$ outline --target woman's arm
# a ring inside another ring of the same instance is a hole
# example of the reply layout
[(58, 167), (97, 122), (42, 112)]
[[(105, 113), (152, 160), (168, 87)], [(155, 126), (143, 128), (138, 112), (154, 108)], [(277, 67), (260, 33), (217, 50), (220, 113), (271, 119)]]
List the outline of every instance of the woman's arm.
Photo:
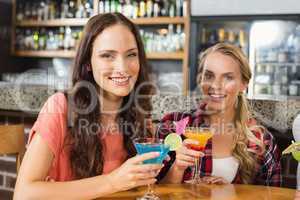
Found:
[(161, 183), (170, 183), (175, 184), (182, 183), (182, 180), (184, 173), (185, 170), (183, 168), (183, 170), (179, 168), (173, 164), (170, 169), (165, 176), (160, 182)]
[(268, 149), (265, 150), (267, 150), (265, 154), (265, 160), (263, 168), (265, 167), (268, 169), (267, 174), (267, 182), (266, 184), (270, 186), (275, 186), (280, 187), (282, 183), (281, 168), (280, 157), (280, 153), (277, 145), (275, 142), (273, 137), (269, 140), (271, 141)]
[(271, 133), (267, 130), (264, 131), (266, 131), (264, 135), (263, 141), (265, 146), (265, 150), (264, 154), (259, 162), (260, 164), (260, 170), (258, 173), (258, 177), (256, 177), (256, 183), (258, 184), (262, 184), (270, 186), (275, 186), (280, 187), (282, 183), (281, 168), (280, 157), (280, 153), (277, 145), (274, 138)]
[(150, 183), (154, 183), (156, 174), (148, 171), (153, 170), (157, 170), (161, 168), (161, 165), (139, 165), (139, 163), (150, 158), (157, 157), (159, 153), (152, 153), (134, 157), (125, 162), (121, 167), (108, 174), (74, 181), (64, 182), (46, 182), (44, 181), (51, 166), (54, 156), (47, 144), (39, 134), (36, 134), (31, 143), (25, 155), (18, 176), (14, 196), (14, 200), (55, 199), (93, 199), (105, 195), (142, 185), (146, 185)]
[(91, 199), (96, 197), (102, 195), (108, 194), (114, 192), (113, 187), (108, 183), (109, 176), (100, 176), (76, 181), (64, 182), (46, 182), (44, 181), (51, 166), (54, 156), (47, 144), (39, 134), (36, 134), (31, 143), (25, 155), (18, 176), (14, 196), (14, 200), (39, 199)]

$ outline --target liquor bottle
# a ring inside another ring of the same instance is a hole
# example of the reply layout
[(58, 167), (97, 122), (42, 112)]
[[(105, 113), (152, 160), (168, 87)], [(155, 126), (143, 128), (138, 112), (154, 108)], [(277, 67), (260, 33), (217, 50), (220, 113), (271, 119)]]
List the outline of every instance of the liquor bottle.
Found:
[(46, 0), (45, 3), (44, 10), (43, 15), (44, 13), (43, 17), (43, 20), (49, 20), (49, 0)]
[(78, 32), (74, 32), (72, 35), (73, 39), (74, 37), (75, 43), (75, 49), (79, 46), (79, 42), (81, 37), (81, 33), (82, 35), (81, 31), (76, 31)]
[(105, 7), (104, 6), (105, 10), (105, 13), (110, 13), (111, 12), (110, 9), (110, 0), (106, 0), (104, 1)]
[(68, 14), (69, 10), (69, 6), (67, 2), (67, 0), (63, 0), (61, 6), (61, 18), (66, 18)]
[(39, 50), (45, 50), (46, 48), (46, 38), (47, 40), (46, 35), (46, 29), (44, 28), (42, 28), (40, 33), (38, 42)]
[(38, 15), (37, 10), (38, 12), (38, 6), (36, 2), (35, 2), (31, 4), (31, 18), (29, 19), (33, 20), (37, 20), (38, 19)]
[(152, 18), (153, 8), (153, 1), (151, 0), (147, 0), (146, 5), (146, 16), (150, 18), (151, 16)]
[(112, 13), (116, 12), (117, 7), (116, 6), (116, 0), (111, 0), (110, 3), (110, 12)]
[(85, 18), (89, 18), (89, 17), (93, 16), (93, 12), (92, 3), (90, 0), (86, 0), (86, 3), (84, 4), (85, 6), (86, 15), (84, 15)]
[(122, 0), (118, 1), (117, 2), (117, 12), (122, 13), (124, 13), (123, 9), (124, 1)]
[(55, 10), (56, 6), (55, 1), (51, 0), (49, 6), (49, 19), (55, 19)]
[(76, 37), (76, 32), (72, 31), (72, 29), (70, 29), (71, 33), (70, 34), (70, 45), (69, 49), (70, 49), (74, 50), (76, 45), (76, 39), (77, 35)]
[(160, 5), (160, 12), (162, 16), (168, 16), (169, 1), (159, 1)]
[(156, 17), (160, 16), (160, 10), (159, 1), (158, 0), (154, 0), (153, 11), (153, 17)]
[(27, 20), (31, 19), (31, 4), (28, 2), (26, 2), (25, 7), (24, 14), (25, 12), (25, 19)]
[(103, 14), (104, 12), (104, 0), (99, 0), (98, 5), (98, 12), (99, 14)]
[(231, 30), (229, 31), (228, 32), (228, 36), (227, 41), (230, 45), (231, 44), (235, 45), (236, 37), (235, 33), (233, 33), (235, 32)]
[(38, 30), (35, 30), (33, 36), (34, 45), (33, 48), (34, 50), (38, 50), (39, 48), (39, 34)]
[(27, 29), (25, 30), (24, 43), (24, 49), (28, 50), (29, 48), (30, 50), (30, 36), (31, 34), (29, 29)]
[(217, 41), (217, 33), (215, 29), (211, 30), (208, 30), (208, 45), (212, 45), (216, 43)]
[(174, 6), (176, 6), (174, 2), (172, 2), (174, 1), (170, 2), (168, 14), (169, 17), (175, 17), (176, 13), (176, 7)]
[(70, 27), (66, 27), (65, 29), (64, 44), (64, 49), (66, 50), (70, 50), (72, 46), (72, 31)]
[(43, 18), (44, 13), (43, 15), (45, 7), (45, 2), (43, 0), (39, 3), (41, 4), (39, 5), (37, 13), (38, 17), (37, 18), (39, 19), (36, 19), (40, 21), (44, 19)]
[(58, 39), (57, 46), (58, 48), (63, 50), (64, 48), (64, 34), (65, 30), (64, 27), (60, 27), (59, 29), (59, 33), (57, 34), (58, 36), (57, 41)]
[(105, 6), (104, 8), (105, 4), (104, 0), (100, 0), (98, 6), (98, 12), (101, 14), (105, 13)]
[(201, 44), (206, 44), (208, 41), (207, 36), (207, 32), (205, 27), (204, 26), (201, 30), (200, 38)]
[(67, 16), (69, 18), (74, 18), (75, 16), (76, 10), (75, 6), (75, 2), (73, 0), (69, 0), (69, 8)]
[(132, 8), (133, 11), (132, 18), (135, 19), (139, 16), (139, 4), (135, 1), (133, 1), (132, 4), (133, 7)]
[(75, 14), (75, 17), (78, 18), (83, 18), (87, 15), (85, 9), (84, 4), (83, 6), (82, 0), (77, 0), (77, 10)]
[(139, 5), (139, 17), (145, 17), (146, 15), (146, 4), (144, 0), (140, 0)]
[(248, 44), (246, 36), (246, 32), (245, 31), (241, 29), (239, 32), (239, 44), (241, 48), (245, 54), (248, 54)]
[(55, 44), (55, 40), (53, 31), (50, 30), (48, 33), (48, 38), (46, 42), (46, 49), (49, 50), (56, 50), (55, 47), (54, 42)]
[(55, 0), (55, 19), (60, 19), (61, 17), (61, 3), (63, 2), (59, 1), (61, 2), (56, 2)]
[(184, 49), (185, 39), (185, 34), (184, 32), (181, 24), (177, 24), (176, 29), (176, 33), (178, 36), (180, 42), (180, 46), (179, 50), (183, 50)]
[(132, 14), (131, 9), (131, 5), (129, 0), (124, 0), (123, 11), (124, 9), (124, 15), (129, 18), (131, 18), (131, 12)]
[(186, 17), (187, 16), (188, 8), (188, 4), (187, 0), (183, 0), (182, 11), (182, 16)]
[(176, 0), (176, 16), (182, 16), (183, 15), (182, 10), (183, 12), (183, 0)]
[(125, 0), (125, 3), (123, 7), (124, 7), (124, 12), (125, 16), (129, 18), (133, 18), (133, 13), (134, 13), (133, 9), (133, 5), (131, 4), (130, 0)]
[(180, 45), (179, 38), (176, 37), (178, 36), (174, 34), (174, 31), (173, 24), (169, 24), (168, 27), (168, 34), (166, 36), (167, 44), (165, 50), (168, 52), (173, 52), (180, 48)]
[(225, 40), (225, 29), (223, 28), (219, 28), (218, 31), (218, 42), (219, 42), (223, 43)]
[(24, 15), (24, 5), (22, 4), (17, 4), (17, 16), (16, 17), (18, 21), (22, 21), (23, 20), (25, 16)]
[(16, 29), (16, 33), (15, 48), (18, 50), (25, 50), (25, 35), (23, 31), (21, 29), (17, 28)]

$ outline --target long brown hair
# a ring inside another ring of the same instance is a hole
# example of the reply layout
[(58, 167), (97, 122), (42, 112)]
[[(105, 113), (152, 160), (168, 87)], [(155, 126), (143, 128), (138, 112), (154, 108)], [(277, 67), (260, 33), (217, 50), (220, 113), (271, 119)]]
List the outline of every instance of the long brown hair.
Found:
[[(121, 131), (124, 137), (124, 146), (128, 153), (128, 157), (134, 156), (136, 152), (132, 143), (132, 137), (143, 134), (151, 134), (145, 125), (148, 115), (152, 108), (150, 102), (151, 86), (143, 83), (149, 82), (148, 75), (149, 71), (147, 63), (143, 44), (137, 28), (132, 22), (121, 14), (117, 13), (109, 13), (107, 14), (97, 15), (90, 18), (85, 27), (81, 41), (78, 48), (73, 67), (72, 82), (72, 87), (68, 94), (68, 120), (69, 128), (65, 145), (70, 148), (70, 160), (73, 176), (77, 179), (89, 177), (102, 174), (104, 162), (103, 157), (103, 148), (99, 138), (100, 133), (96, 134), (89, 128), (83, 128), (81, 124), (81, 120), (85, 120), (88, 124), (99, 125), (101, 128), (100, 116), (99, 87), (93, 78), (92, 71), (88, 69), (91, 64), (91, 59), (93, 43), (96, 37), (105, 29), (114, 25), (120, 24), (125, 26), (131, 31), (135, 38), (137, 44), (140, 67), (139, 74), (133, 90), (131, 91), (129, 95), (123, 98), (122, 109), (118, 114), (118, 123)], [(124, 123), (131, 124), (128, 126), (123, 126)], [(136, 98), (143, 95), (143, 98)]]
[[(234, 139), (233, 156), (238, 160), (240, 167), (239, 165), (241, 179), (243, 183), (248, 184), (253, 181), (253, 175), (256, 165), (256, 161), (255, 157), (252, 153), (262, 153), (264, 150), (264, 146), (262, 141), (257, 138), (251, 130), (251, 129), (262, 131), (257, 126), (253, 127), (248, 126), (249, 119), (251, 118), (251, 114), (249, 110), (248, 102), (246, 98), (243, 93), (239, 93), (237, 97), (236, 107), (236, 111), (234, 119), (234, 124), (238, 133), (234, 135)], [(241, 77), (243, 82), (248, 84), (251, 78), (251, 71), (248, 60), (243, 53), (241, 49), (233, 45), (222, 43), (218, 43), (211, 47), (206, 50), (200, 55), (198, 72), (197, 79), (198, 84), (200, 84), (205, 61), (208, 55), (214, 52), (218, 52), (231, 57), (233, 59), (239, 64), (240, 68)], [(248, 149), (247, 145), (250, 141), (254, 143), (261, 147), (261, 152), (252, 152)]]

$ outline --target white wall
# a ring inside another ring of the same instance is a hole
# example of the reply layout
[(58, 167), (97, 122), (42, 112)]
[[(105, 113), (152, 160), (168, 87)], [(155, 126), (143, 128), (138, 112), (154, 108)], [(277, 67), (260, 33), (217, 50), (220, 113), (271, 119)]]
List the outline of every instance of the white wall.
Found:
[(244, 15), (267, 14), (300, 14), (300, 0), (191, 0), (191, 12), (192, 16), (202, 16), (223, 15)]

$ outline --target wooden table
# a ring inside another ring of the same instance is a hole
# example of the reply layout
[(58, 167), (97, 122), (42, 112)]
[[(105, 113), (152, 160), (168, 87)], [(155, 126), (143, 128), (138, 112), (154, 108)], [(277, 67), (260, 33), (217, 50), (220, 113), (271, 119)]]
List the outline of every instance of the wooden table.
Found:
[[(253, 185), (210, 185), (202, 184), (198, 185), (180, 184), (160, 184), (155, 186), (155, 193), (163, 200), (193, 200), (195, 199), (204, 200), (208, 199), (213, 200), (274, 200), (290, 200), (294, 199), (295, 193), (296, 190), (292, 189), (274, 187), (270, 187)], [(99, 198), (98, 200), (119, 200), (125, 200), (134, 199), (143, 195), (146, 191), (146, 187), (141, 187), (129, 191), (117, 193), (103, 198)]]

